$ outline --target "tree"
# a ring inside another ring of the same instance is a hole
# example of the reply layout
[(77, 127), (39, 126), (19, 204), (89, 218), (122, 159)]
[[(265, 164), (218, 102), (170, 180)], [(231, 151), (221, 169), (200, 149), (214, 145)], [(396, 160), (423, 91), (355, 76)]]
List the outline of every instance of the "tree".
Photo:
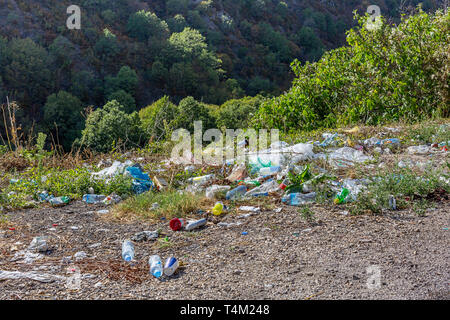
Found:
[(105, 92), (107, 96), (108, 96), (115, 92), (119, 90), (123, 90), (133, 96), (134, 96), (139, 80), (136, 72), (128, 66), (123, 66), (119, 71), (115, 77), (108, 76), (105, 80)]
[(217, 121), (217, 125), (221, 128), (223, 127), (231, 129), (244, 129), (249, 127), (250, 121), (256, 113), (263, 98), (260, 95), (255, 97), (247, 97), (240, 99), (235, 99), (229, 100), (222, 105), (219, 109), (216, 114)]
[(94, 47), (94, 50), (98, 58), (104, 61), (110, 62), (120, 51), (116, 36), (107, 28), (105, 28), (102, 34), (97, 42)]
[(14, 39), (10, 41), (6, 53), (6, 59), (3, 76), (3, 80), (6, 86), (9, 90), (13, 90), (17, 92), (19, 102), (25, 106), (36, 106), (44, 102), (52, 86), (52, 74), (49, 68), (50, 64), (50, 59), (46, 49), (37, 44), (29, 37), (24, 39)]
[(82, 136), (78, 143), (81, 146), (86, 147), (98, 152), (110, 152), (115, 144), (121, 142), (125, 148), (130, 148), (140, 146), (145, 139), (145, 135), (141, 128), (141, 123), (137, 111), (131, 114), (127, 114), (123, 111), (123, 107), (117, 101), (113, 100), (104, 105), (104, 107), (91, 112), (86, 119), (85, 128), (82, 132)]
[(179, 14), (183, 14), (187, 11), (189, 2), (189, 0), (167, 0), (166, 3), (166, 10), (169, 15)]
[(70, 150), (71, 146), (75, 139), (79, 137), (82, 129), (82, 110), (83, 110), (81, 102), (78, 98), (65, 91), (60, 91), (56, 94), (53, 94), (48, 97), (46, 103), (43, 108), (44, 112), (44, 122), (48, 131), (52, 133), (55, 138), (55, 141), (59, 141), (65, 150)]
[(127, 27), (127, 31), (130, 35), (130, 36), (142, 41), (148, 40), (151, 37), (163, 38), (167, 37), (169, 33), (169, 29), (167, 23), (159, 18), (156, 14), (149, 11), (141, 10), (131, 15), (128, 21)]
[(136, 104), (135, 100), (132, 95), (128, 93), (122, 89), (119, 90), (114, 92), (107, 97), (108, 101), (116, 100), (122, 107), (123, 105), (123, 110), (127, 113), (132, 113), (130, 112), (136, 111)]
[(163, 138), (167, 138), (173, 129), (175, 124), (174, 121), (178, 115), (178, 109), (176, 105), (171, 102), (168, 96), (165, 96), (160, 99), (152, 104), (144, 108), (139, 111), (139, 115), (141, 122), (143, 130), (147, 133), (149, 137), (152, 137), (157, 140)]
[(214, 117), (210, 113), (207, 107), (202, 103), (197, 101), (192, 97), (190, 96), (180, 101), (178, 108), (178, 115), (175, 121), (175, 129), (182, 128), (194, 133), (194, 121), (202, 121), (202, 125), (204, 130), (206, 130), (210, 128), (214, 128), (215, 124)]
[(179, 14), (178, 14), (171, 18), (167, 21), (169, 28), (171, 32), (179, 32), (183, 31), (186, 26), (187, 28), (187, 23), (183, 15)]

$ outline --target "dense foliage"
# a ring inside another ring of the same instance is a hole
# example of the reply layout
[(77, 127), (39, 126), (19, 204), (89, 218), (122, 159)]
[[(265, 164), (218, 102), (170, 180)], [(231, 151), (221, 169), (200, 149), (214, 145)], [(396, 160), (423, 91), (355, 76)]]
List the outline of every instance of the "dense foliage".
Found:
[(331, 127), (360, 122), (368, 124), (375, 124), (399, 120), (414, 121), (433, 116), (449, 117), (449, 61), (450, 43), (449, 39), (450, 15), (438, 12), (434, 15), (421, 12), (405, 19), (396, 27), (380, 20), (377, 28), (368, 28), (366, 17), (359, 17), (360, 27), (349, 31), (347, 39), (349, 46), (327, 52), (318, 63), (301, 65), (299, 61), (294, 61), (292, 66), (296, 76), (289, 92), (265, 102), (254, 120), (255, 125), (272, 128), (276, 127), (286, 131), (302, 129), (308, 130), (320, 127)]

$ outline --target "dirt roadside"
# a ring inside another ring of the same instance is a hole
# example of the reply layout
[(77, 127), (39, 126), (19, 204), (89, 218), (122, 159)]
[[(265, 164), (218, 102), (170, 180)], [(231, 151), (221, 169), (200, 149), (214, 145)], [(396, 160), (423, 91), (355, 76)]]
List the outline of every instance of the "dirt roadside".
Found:
[[(70, 270), (81, 269), (81, 289), (69, 291), (64, 280), (44, 283), (27, 279), (0, 281), (0, 299), (449, 299), (450, 265), (449, 237), (450, 211), (449, 201), (440, 202), (422, 218), (410, 211), (389, 212), (381, 216), (348, 216), (340, 206), (313, 206), (317, 222), (311, 224), (302, 219), (296, 208), (280, 205), (282, 212), (266, 211), (245, 219), (228, 216), (222, 221), (243, 223), (237, 226), (226, 228), (210, 222), (202, 229), (195, 232), (171, 232), (166, 221), (151, 224), (143, 222), (124, 224), (109, 221), (95, 210), (104, 209), (78, 201), (62, 208), (43, 208), (9, 212), (8, 217), (15, 230), (0, 230), (0, 270), (34, 271), (71, 277)], [(159, 254), (163, 260), (172, 254), (184, 264), (172, 278), (160, 281), (150, 276), (147, 260), (151, 254)], [(121, 260), (121, 241), (141, 231), (161, 229), (160, 241), (136, 242), (136, 263), (131, 266)], [(40, 235), (49, 235), (50, 249), (43, 257), (29, 264), (19, 261), (11, 262), (20, 250), (26, 249), (33, 238)], [(380, 287), (370, 289), (366, 283), (376, 275), (376, 270), (380, 270)], [(63, 257), (73, 256), (77, 251), (84, 251), (88, 257), (80, 261)], [(366, 269), (371, 266), (375, 266), (371, 271)]]

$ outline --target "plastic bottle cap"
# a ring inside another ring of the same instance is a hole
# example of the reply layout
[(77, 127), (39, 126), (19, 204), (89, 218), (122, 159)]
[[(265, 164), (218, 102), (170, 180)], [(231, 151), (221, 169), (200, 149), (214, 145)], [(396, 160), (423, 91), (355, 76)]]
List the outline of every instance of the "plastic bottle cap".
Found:
[(170, 228), (174, 231), (178, 231), (180, 230), (182, 225), (181, 221), (177, 218), (175, 218), (171, 220), (169, 224), (170, 224)]

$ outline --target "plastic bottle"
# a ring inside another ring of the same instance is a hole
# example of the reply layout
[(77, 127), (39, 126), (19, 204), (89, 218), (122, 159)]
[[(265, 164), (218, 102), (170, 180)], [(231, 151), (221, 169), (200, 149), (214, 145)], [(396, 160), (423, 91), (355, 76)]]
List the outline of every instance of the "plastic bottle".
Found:
[(50, 204), (54, 206), (58, 206), (63, 205), (69, 203), (70, 199), (70, 198), (66, 196), (61, 196), (63, 197), (53, 197), (48, 200)]
[(166, 276), (171, 276), (175, 273), (179, 266), (179, 263), (177, 259), (173, 257), (169, 257), (166, 261), (164, 266), (164, 270), (163, 271)]
[(178, 231), (185, 227), (186, 225), (186, 220), (182, 218), (174, 218), (169, 222), (170, 228), (174, 231)]
[(84, 194), (86, 195), (83, 195), (83, 201), (89, 204), (93, 204), (102, 202), (106, 197), (105, 195), (88, 194)]
[(198, 228), (204, 225), (206, 225), (207, 221), (205, 218), (204, 219), (196, 220), (197, 221), (192, 221), (187, 224), (185, 228), (186, 231), (190, 231), (196, 228)]
[(264, 167), (259, 170), (260, 175), (271, 175), (280, 171), (281, 171), (281, 167), (279, 166), (272, 166), (270, 167)]
[(163, 272), (163, 268), (161, 258), (157, 255), (152, 255), (149, 259), (150, 272), (154, 277), (159, 278), (162, 276)]
[(129, 240), (125, 240), (122, 244), (122, 257), (125, 261), (129, 261), (133, 260), (135, 251), (133, 243)]
[(282, 198), (282, 202), (286, 203), (293, 206), (298, 206), (307, 202), (311, 202), (315, 200), (316, 196), (316, 192), (312, 192), (310, 193), (305, 194), (299, 193), (292, 193), (287, 195)]
[(207, 182), (215, 178), (214, 174), (208, 174), (210, 175), (206, 175), (198, 177), (191, 178), (187, 180), (189, 183), (198, 184), (202, 184)]
[(334, 203), (337, 204), (341, 204), (346, 202), (346, 199), (350, 192), (349, 191), (347, 188), (343, 188), (341, 192), (341, 193), (338, 194), (334, 200)]
[(228, 191), (226, 195), (226, 200), (231, 200), (236, 199), (243, 196), (247, 191), (247, 187), (245, 185), (241, 185), (232, 190)]

